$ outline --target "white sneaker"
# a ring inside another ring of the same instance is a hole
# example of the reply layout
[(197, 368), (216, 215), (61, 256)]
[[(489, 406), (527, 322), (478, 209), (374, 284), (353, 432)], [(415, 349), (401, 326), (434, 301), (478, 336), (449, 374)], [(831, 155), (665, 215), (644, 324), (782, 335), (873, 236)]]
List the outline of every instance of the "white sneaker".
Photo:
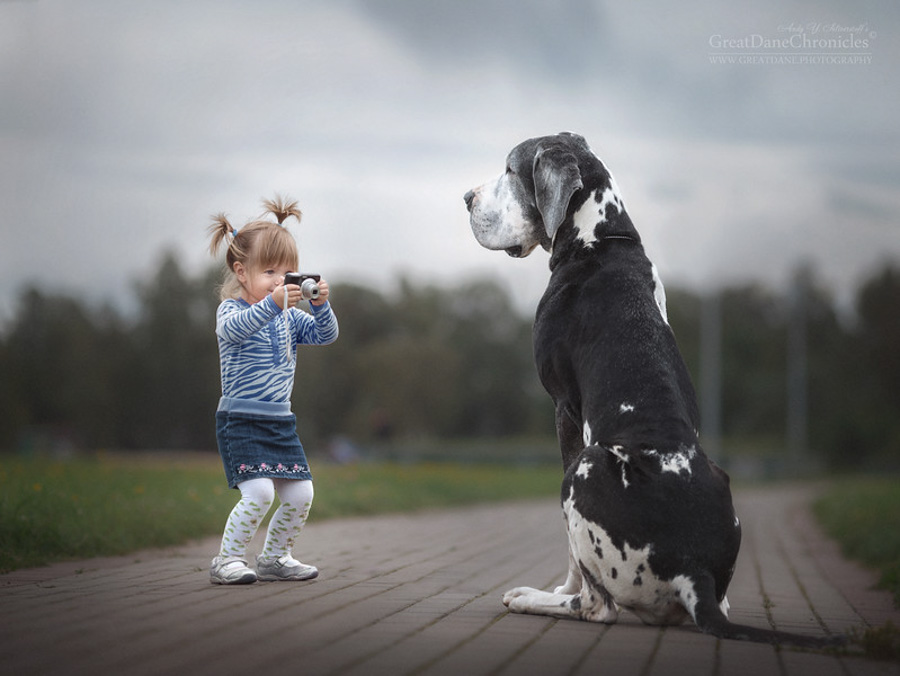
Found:
[(275, 558), (257, 557), (257, 575), (259, 580), (266, 581), (278, 581), (282, 580), (293, 581), (311, 580), (317, 577), (319, 572), (316, 567), (301, 563), (288, 554)]
[(239, 557), (226, 557), (216, 556), (212, 561), (210, 567), (210, 581), (214, 584), (251, 584), (257, 581), (257, 574), (247, 566), (247, 562)]

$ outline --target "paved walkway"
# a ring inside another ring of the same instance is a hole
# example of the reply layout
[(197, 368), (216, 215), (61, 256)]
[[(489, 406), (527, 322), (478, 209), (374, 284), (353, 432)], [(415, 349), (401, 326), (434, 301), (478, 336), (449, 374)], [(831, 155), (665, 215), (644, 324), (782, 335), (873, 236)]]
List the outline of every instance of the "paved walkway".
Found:
[[(321, 577), (309, 583), (259, 583), (241, 588), (210, 585), (206, 566), (217, 544), (215, 539), (168, 550), (20, 571), (0, 577), (0, 674), (96, 675), (216, 674), (391, 675), (554, 675), (603, 674), (648, 676), (677, 674), (727, 676), (741, 674), (841, 676), (900, 673), (900, 665), (715, 639), (698, 633), (693, 626), (663, 629), (643, 626), (626, 611), (614, 627), (507, 613), (499, 598), (505, 589), (523, 584), (547, 587), (563, 582), (567, 556), (561, 515), (554, 501), (537, 501), (392, 516), (348, 519), (309, 524), (301, 538), (302, 558), (320, 566)], [(900, 621), (887, 593), (872, 590), (875, 576), (840, 558), (834, 545), (823, 538), (804, 507), (813, 495), (809, 487), (791, 486), (740, 491), (735, 497), (744, 528), (744, 541), (729, 597), (734, 621), (767, 627), (770, 618), (781, 629), (817, 635)]]

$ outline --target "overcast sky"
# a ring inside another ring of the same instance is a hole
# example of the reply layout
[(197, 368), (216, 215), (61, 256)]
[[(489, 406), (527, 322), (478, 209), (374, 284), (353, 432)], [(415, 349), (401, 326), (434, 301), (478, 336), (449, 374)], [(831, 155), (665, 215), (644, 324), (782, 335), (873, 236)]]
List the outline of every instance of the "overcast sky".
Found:
[(300, 244), (301, 267), (339, 281), (371, 283), (387, 289), (397, 276), (442, 283), (485, 274), (501, 279), (524, 309), (535, 304), (548, 277), (546, 254), (539, 250), (523, 261), (481, 249), (471, 235), (462, 195), (502, 170), (508, 149), (525, 138), (568, 130), (581, 132), (615, 175), (627, 207), (666, 283), (701, 289), (749, 279), (780, 286), (800, 261), (810, 262), (839, 298), (888, 258), (900, 258), (900, 4), (893, 0), (867, 2), (778, 0), (727, 3), (500, 0), (270, 0), (238, 1), (0, 0), (0, 318), (9, 317), (25, 284), (51, 279), (54, 289), (119, 302), (132, 296), (133, 281), (155, 270), (163, 251), (174, 250), (187, 271), (206, 269), (209, 215), (223, 210), (239, 225), (260, 214), (260, 199), (279, 192), (298, 199), (305, 218), (293, 231)]

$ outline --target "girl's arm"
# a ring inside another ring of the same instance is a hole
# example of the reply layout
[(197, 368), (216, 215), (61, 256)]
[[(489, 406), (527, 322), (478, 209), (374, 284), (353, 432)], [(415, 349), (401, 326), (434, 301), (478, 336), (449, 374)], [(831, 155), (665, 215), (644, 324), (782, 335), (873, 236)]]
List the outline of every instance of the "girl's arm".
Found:
[(261, 329), (273, 318), (280, 313), (281, 309), (270, 295), (261, 301), (248, 307), (236, 300), (226, 300), (218, 307), (217, 316), (216, 333), (218, 337), (228, 342), (241, 342)]
[(300, 319), (300, 324), (297, 339), (297, 344), (316, 345), (324, 345), (332, 343), (337, 339), (339, 331), (337, 320), (329, 302), (320, 305), (310, 303), (311, 315), (299, 310), (295, 311)]

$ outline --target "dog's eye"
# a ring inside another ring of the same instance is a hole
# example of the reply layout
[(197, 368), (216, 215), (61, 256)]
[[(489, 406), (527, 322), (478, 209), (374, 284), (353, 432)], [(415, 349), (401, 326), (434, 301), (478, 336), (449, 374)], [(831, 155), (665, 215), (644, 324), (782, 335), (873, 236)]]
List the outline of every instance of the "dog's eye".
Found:
[(507, 164), (505, 172), (507, 174), (513, 174), (515, 173), (509, 164), (508, 166)]

